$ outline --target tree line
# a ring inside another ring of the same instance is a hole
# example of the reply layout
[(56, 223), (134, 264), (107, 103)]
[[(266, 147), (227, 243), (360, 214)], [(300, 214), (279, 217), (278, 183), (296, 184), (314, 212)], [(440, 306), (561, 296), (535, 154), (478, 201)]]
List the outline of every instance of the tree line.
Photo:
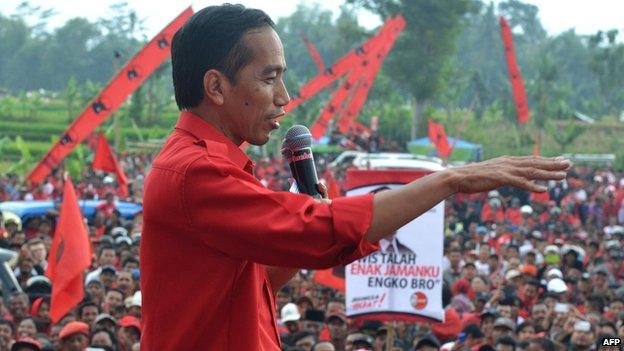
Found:
[[(518, 62), (524, 78), (535, 124), (546, 129), (549, 120), (573, 119), (575, 111), (597, 118), (618, 116), (624, 108), (624, 46), (616, 29), (607, 29), (591, 35), (579, 35), (572, 30), (556, 35), (549, 35), (541, 24), (538, 7), (515, 0), (507, 0), (496, 5), (478, 0), (347, 0), (336, 13), (303, 3), (289, 16), (276, 19), (277, 29), (282, 39), (289, 68), (285, 80), (292, 93), (318, 72), (302, 39), (302, 32), (314, 43), (327, 66), (349, 50), (358, 46), (376, 31), (358, 25), (356, 9), (365, 8), (383, 17), (400, 14), (406, 18), (407, 25), (380, 72), (361, 117), (364, 122), (373, 115), (380, 116), (383, 136), (401, 141), (423, 134), (428, 109), (448, 110), (471, 109), (477, 118), (492, 110), (498, 110), (512, 122), (515, 118), (497, 16), (505, 15), (513, 30)], [(76, 92), (89, 85), (91, 90), (104, 85), (118, 68), (147, 42), (140, 15), (123, 2), (112, 6), (113, 16), (93, 21), (75, 17), (54, 30), (46, 30), (46, 24), (53, 14), (52, 10), (34, 7), (25, 2), (12, 15), (0, 14), (0, 93), (18, 96), (22, 92), (43, 89), (55, 91), (72, 107)], [(171, 103), (170, 63), (165, 63), (130, 100), (129, 112), (140, 123), (156, 123), (164, 106)], [(309, 123), (314, 119), (329, 95), (325, 92), (294, 111), (293, 123)], [(411, 132), (404, 127), (406, 123), (414, 126)]]

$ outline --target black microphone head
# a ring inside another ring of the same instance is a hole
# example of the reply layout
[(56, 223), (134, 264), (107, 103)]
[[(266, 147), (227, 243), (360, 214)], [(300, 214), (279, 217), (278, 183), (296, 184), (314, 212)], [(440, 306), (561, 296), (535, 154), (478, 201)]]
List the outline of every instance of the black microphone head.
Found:
[(294, 125), (288, 129), (285, 135), (282, 145), (282, 154), (290, 154), (290, 152), (311, 146), (312, 142), (312, 137), (311, 133), (308, 128), (302, 125)]

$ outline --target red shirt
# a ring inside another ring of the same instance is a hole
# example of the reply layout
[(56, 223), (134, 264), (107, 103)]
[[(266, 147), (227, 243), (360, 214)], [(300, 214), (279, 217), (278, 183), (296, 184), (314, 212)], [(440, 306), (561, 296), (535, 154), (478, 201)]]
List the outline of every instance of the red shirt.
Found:
[(106, 202), (104, 202), (102, 203), (96, 207), (96, 210), (99, 211), (103, 212), (105, 217), (107, 218), (111, 217), (116, 207), (114, 203), (110, 204)]
[(521, 212), (519, 208), (508, 208), (505, 212), (505, 218), (512, 224), (516, 225), (520, 225), (522, 220), (522, 217)]
[(378, 247), (365, 240), (362, 235), (368, 230), (372, 217), (372, 195), (334, 199), (331, 205), (321, 204), (307, 195), (270, 191), (252, 176), (253, 164), (241, 150), (213, 126), (190, 112), (182, 112), (175, 129), (154, 161), (145, 185), (144, 208), (144, 227), (141, 245), (141, 279), (143, 299), (143, 318), (142, 350), (174, 351), (185, 350), (257, 350), (280, 351), (280, 345), (272, 286), (265, 265), (319, 269), (347, 263), (375, 251)]

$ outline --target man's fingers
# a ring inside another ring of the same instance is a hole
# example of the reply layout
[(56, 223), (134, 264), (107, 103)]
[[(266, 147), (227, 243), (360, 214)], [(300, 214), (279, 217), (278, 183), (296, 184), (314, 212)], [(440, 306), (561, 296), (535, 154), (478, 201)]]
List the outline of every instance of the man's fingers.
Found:
[(547, 187), (543, 185), (538, 185), (527, 179), (519, 176), (511, 176), (510, 179), (510, 184), (517, 187), (533, 192), (543, 192), (547, 191)]
[(318, 183), (317, 186), (317, 190), (321, 195), (324, 199), (328, 199), (328, 194), (327, 189), (325, 185), (321, 183)]
[(537, 168), (545, 170), (554, 171), (561, 170), (561, 171), (569, 169), (572, 165), (570, 161), (564, 158), (560, 157), (550, 158), (546, 158), (538, 156), (530, 156), (526, 157), (521, 157), (516, 160), (516, 165), (522, 167)]
[(537, 168), (521, 168), (518, 174), (530, 180), (563, 180), (566, 176), (566, 172), (562, 171), (550, 171)]

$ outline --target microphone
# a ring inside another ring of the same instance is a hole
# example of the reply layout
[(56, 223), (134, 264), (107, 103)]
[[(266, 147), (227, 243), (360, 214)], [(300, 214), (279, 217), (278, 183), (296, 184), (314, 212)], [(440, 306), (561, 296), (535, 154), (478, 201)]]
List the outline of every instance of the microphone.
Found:
[(281, 152), (284, 158), (288, 161), (292, 176), (295, 180), (299, 192), (307, 194), (317, 199), (321, 199), (322, 195), (318, 191), (317, 186), (319, 182), (314, 164), (314, 161), (311, 148), (312, 136), (308, 128), (302, 125), (294, 125), (288, 129), (283, 140)]

